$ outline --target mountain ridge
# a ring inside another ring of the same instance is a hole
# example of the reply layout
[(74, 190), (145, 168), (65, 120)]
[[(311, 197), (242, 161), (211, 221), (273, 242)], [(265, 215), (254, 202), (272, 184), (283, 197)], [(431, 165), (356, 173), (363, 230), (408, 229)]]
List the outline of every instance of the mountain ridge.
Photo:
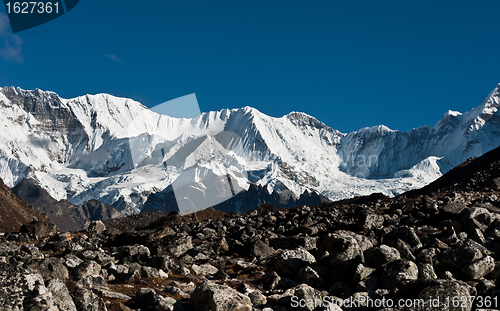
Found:
[[(301, 112), (292, 112), (280, 118), (270, 117), (251, 107), (204, 113), (195, 119), (174, 118), (153, 112), (143, 105), (135, 101), (106, 94), (86, 95), (70, 99), (60, 98), (55, 92), (31, 91), (10, 87), (0, 89), (0, 124), (4, 124), (6, 131), (0, 135), (0, 175), (10, 187), (26, 178), (30, 178), (45, 189), (58, 201), (66, 199), (78, 206), (93, 198), (120, 209), (124, 215), (138, 213), (150, 195), (175, 184), (177, 188), (204, 189), (210, 181), (219, 183), (230, 180), (236, 192), (247, 190), (251, 183), (264, 187), (270, 193), (276, 191), (298, 198), (305, 192), (316, 192), (332, 200), (379, 192), (391, 196), (426, 185), (471, 156), (475, 157), (500, 145), (500, 117), (497, 110), (500, 99), (499, 83), (481, 105), (463, 114), (446, 112), (434, 126), (425, 126), (405, 132), (390, 129), (383, 125), (365, 128), (349, 133), (341, 133), (313, 117)], [(228, 190), (211, 194), (200, 193), (204, 199), (211, 197), (210, 206), (223, 202), (229, 195)]]

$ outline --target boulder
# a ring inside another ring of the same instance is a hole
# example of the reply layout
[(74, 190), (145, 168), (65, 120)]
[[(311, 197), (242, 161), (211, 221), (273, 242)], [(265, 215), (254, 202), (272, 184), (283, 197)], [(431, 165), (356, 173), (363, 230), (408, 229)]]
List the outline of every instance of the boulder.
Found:
[(199, 284), (196, 288), (190, 299), (190, 305), (194, 310), (207, 311), (252, 311), (252, 303), (249, 297), (240, 293), (226, 285), (217, 284), (206, 281)]
[(365, 260), (367, 265), (375, 268), (379, 268), (390, 262), (397, 260), (401, 258), (400, 254), (398, 250), (392, 247), (382, 244), (382, 245), (366, 250), (364, 253)]
[(50, 236), (54, 235), (57, 231), (57, 227), (55, 224), (47, 222), (37, 221), (33, 221), (33, 222), (26, 224), (22, 225), (20, 229), (20, 232), (22, 232), (26, 233), (31, 237), (35, 239), (39, 239)]
[(52, 294), (54, 305), (57, 306), (60, 311), (76, 311), (77, 309), (64, 282), (57, 278), (52, 278), (48, 283), (47, 288)]
[(87, 229), (90, 232), (96, 234), (102, 234), (106, 229), (106, 227), (103, 222), (99, 220), (100, 221), (92, 221), (89, 225)]
[(414, 262), (402, 259), (391, 262), (384, 267), (381, 279), (382, 283), (389, 289), (393, 289), (402, 282), (406, 280), (416, 280), (418, 277), (418, 267)]

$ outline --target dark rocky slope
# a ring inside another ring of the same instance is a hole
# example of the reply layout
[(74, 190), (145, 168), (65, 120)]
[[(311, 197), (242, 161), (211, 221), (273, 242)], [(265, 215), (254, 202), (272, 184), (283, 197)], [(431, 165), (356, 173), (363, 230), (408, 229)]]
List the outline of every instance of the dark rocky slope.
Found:
[(30, 180), (24, 179), (12, 189), (13, 193), (17, 195), (22, 200), (33, 207), (40, 213), (46, 214), (49, 219), (62, 231), (77, 231), (86, 228), (91, 221), (102, 220), (119, 217), (123, 216), (117, 210), (112, 207), (95, 200), (91, 200), (82, 206), (75, 205), (65, 200), (58, 201), (50, 196), (48, 192)]
[(405, 196), (415, 196), (433, 193), (446, 192), (451, 190), (468, 191), (480, 191), (493, 189), (497, 190), (500, 189), (500, 148), (496, 148), (477, 158), (470, 158), (465, 162), (451, 170), (440, 178), (426, 186), (420, 189), (414, 190), (406, 193)]
[(21, 226), (34, 220), (42, 220), (45, 218), (36, 212), (34, 208), (22, 201), (12, 192), (10, 188), (5, 185), (2, 179), (0, 179), (0, 233), (9, 232), (16, 232), (20, 230)]
[[(350, 310), (500, 310), (500, 207), (500, 191), (488, 183), (496, 178), (495, 160), (487, 155), (464, 164), (472, 177), (452, 170), (453, 177), (443, 176), (437, 187), (420, 194), (413, 192), (393, 198), (377, 194), (353, 199), (287, 209), (278, 209), (267, 203), (245, 214), (227, 213), (211, 208), (191, 214), (153, 212), (91, 224), (89, 230), (71, 234), (34, 230), (27, 233), (8, 234), (0, 242), (0, 303), (4, 310), (132, 310), (266, 310)], [(342, 307), (325, 306), (334, 300)]]
[[(227, 212), (238, 211), (242, 213), (250, 211), (263, 204), (271, 204), (275, 207), (280, 208), (287, 208), (306, 205), (315, 205), (329, 201), (326, 197), (315, 192), (305, 192), (297, 199), (291, 195), (289, 189), (280, 193), (274, 190), (270, 195), (265, 187), (252, 183), (248, 190), (244, 190), (238, 193), (229, 199), (212, 207), (215, 209)], [(174, 191), (171, 185), (161, 192), (151, 194), (145, 203), (141, 212), (161, 211), (167, 213), (174, 211), (179, 211)]]

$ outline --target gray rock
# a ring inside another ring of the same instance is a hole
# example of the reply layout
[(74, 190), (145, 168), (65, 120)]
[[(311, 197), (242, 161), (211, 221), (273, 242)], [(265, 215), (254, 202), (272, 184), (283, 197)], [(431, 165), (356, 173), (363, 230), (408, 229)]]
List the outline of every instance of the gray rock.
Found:
[(432, 280), (437, 279), (437, 275), (435, 274), (434, 267), (429, 263), (418, 263), (419, 273), (419, 277), (422, 279), (428, 280)]
[(74, 292), (70, 294), (78, 311), (108, 311), (103, 300), (90, 290), (80, 287), (78, 287)]
[(8, 264), (0, 263), (0, 307), (4, 310), (23, 310), (23, 304), (26, 298), (32, 298), (31, 292), (35, 289), (35, 285), (44, 283), (41, 275), (37, 273), (30, 273), (24, 269)]
[(403, 259), (404, 259), (412, 261), (416, 261), (416, 259), (408, 243), (400, 239), (397, 239), (393, 244), (392, 242), (392, 246), (399, 251), (402, 260)]
[(440, 250), (436, 248), (425, 248), (420, 251), (420, 252), (417, 257), (417, 261), (420, 262), (433, 264), (437, 262), (438, 262), (438, 255), (440, 252)]
[(99, 220), (100, 221), (94, 221), (90, 223), (87, 229), (89, 231), (96, 234), (102, 234), (106, 229), (106, 227), (103, 222)]
[(190, 302), (191, 307), (195, 310), (206, 311), (252, 311), (252, 303), (249, 297), (240, 293), (226, 285), (221, 285), (209, 282), (203, 282), (198, 285), (191, 297)]
[(495, 266), (495, 262), (493, 258), (490, 256), (486, 256), (466, 266), (462, 269), (464, 273), (466, 273), (469, 278), (476, 280), (481, 278), (485, 276), (494, 270)]
[(489, 253), (484, 247), (475, 242), (471, 240), (467, 240), (453, 249), (447, 250), (441, 253), (440, 258), (442, 262), (449, 264), (457, 268), (462, 268), (469, 265), (474, 262), (480, 259), (485, 255)]
[(325, 284), (324, 283), (321, 276), (320, 275), (316, 270), (309, 266), (299, 269), (297, 276), (297, 279), (299, 283), (303, 283), (311, 286), (317, 288), (323, 288)]
[(418, 277), (418, 267), (414, 262), (402, 259), (388, 263), (384, 268), (381, 279), (382, 283), (389, 289), (393, 289), (400, 283), (406, 280), (416, 280)]
[(83, 262), (83, 260), (74, 255), (70, 254), (64, 257), (64, 261), (63, 261), (65, 266), (72, 269), (78, 266), (79, 265)]
[(365, 279), (369, 276), (374, 272), (375, 272), (375, 269), (362, 264), (358, 264), (358, 266), (357, 266), (353, 277), (353, 281), (355, 282), (359, 282)]
[(384, 223), (384, 217), (375, 213), (372, 211), (367, 211), (363, 213), (362, 213), (358, 219), (357, 224), (358, 228), (362, 230), (369, 231), (381, 228)]
[(191, 267), (196, 274), (199, 275), (210, 276), (210, 277), (214, 276), (218, 271), (219, 273), (219, 269), (210, 264), (206, 263), (206, 264), (199, 265), (193, 264)]
[(285, 250), (276, 256), (276, 261), (274, 267), (275, 271), (279, 274), (290, 278), (294, 278), (298, 272), (300, 268), (301, 268), (316, 262), (316, 258), (305, 249), (301, 247), (294, 250)]
[(298, 283), (294, 281), (284, 277), (280, 277), (276, 272), (272, 271), (264, 275), (262, 279), (262, 282), (264, 289), (271, 290), (277, 289), (284, 290), (285, 290), (298, 285)]
[(142, 288), (136, 293), (136, 297), (134, 299), (135, 305), (141, 307), (141, 309), (146, 309), (162, 311), (173, 311), (176, 300), (172, 298), (168, 297), (164, 297), (158, 294), (154, 289), (148, 288)]
[(488, 227), (493, 221), (494, 219), (492, 215), (486, 208), (476, 207), (468, 207), (463, 210), (460, 215), (460, 223), (465, 231), (469, 233), (475, 229), (479, 229), (481, 231), (485, 231)]
[(30, 222), (32, 223), (22, 225), (20, 229), (20, 232), (22, 232), (26, 233), (31, 237), (35, 239), (39, 239), (50, 236), (54, 235), (57, 231), (57, 228), (55, 224), (47, 222), (36, 221)]
[(328, 237), (321, 238), (318, 242), (319, 243), (318, 248), (320, 251), (320, 253), (327, 251), (330, 255), (330, 261), (333, 266), (338, 266), (353, 265), (364, 261), (363, 251), (359, 244), (357, 239), (353, 235), (342, 232), (337, 232)]
[[(322, 306), (322, 300), (323, 296), (320, 291), (308, 285), (304, 284), (301, 284), (293, 288), (293, 296), (299, 299), (296, 301), (303, 301), (307, 303), (298, 306), (297, 309), (303, 311), (310, 311), (315, 310), (318, 306)], [(293, 304), (293, 299), (292, 302)]]
[(250, 255), (259, 258), (268, 257), (273, 255), (277, 252), (276, 251), (264, 242), (260, 240), (257, 240), (251, 244), (250, 249)]
[(182, 255), (187, 251), (192, 248), (193, 248), (191, 236), (184, 233), (180, 233), (173, 235), (169, 235), (165, 237), (161, 240), (168, 251), (169, 251), (174, 255), (178, 257)]
[(22, 252), (33, 259), (43, 259), (44, 257), (44, 255), (40, 252), (39, 248), (32, 244), (25, 244), (21, 246), (20, 251)]
[(123, 300), (127, 301), (131, 299), (131, 297), (127, 295), (117, 292), (108, 290), (106, 287), (97, 287), (93, 290), (96, 292), (101, 296), (106, 298), (113, 299)]
[(48, 283), (47, 288), (52, 294), (54, 305), (58, 307), (60, 311), (75, 311), (77, 310), (75, 305), (64, 282), (56, 278), (52, 278)]
[(396, 260), (401, 259), (400, 254), (398, 250), (392, 247), (382, 244), (382, 245), (366, 250), (364, 254), (365, 260), (367, 265), (375, 268), (379, 268), (388, 263)]
[(421, 248), (422, 244), (419, 238), (416, 234), (414, 228), (406, 226), (402, 226), (393, 230), (387, 234), (382, 238), (382, 242), (385, 244), (391, 245), (391, 242), (395, 241), (399, 238), (409, 244), (411, 250), (414, 251)]
[[(415, 308), (417, 310), (437, 310), (470, 311), (472, 304), (470, 303), (471, 299), (470, 287), (463, 282), (451, 281), (442, 281), (436, 285), (427, 287), (420, 292), (417, 298), (422, 299), (428, 304), (425, 307)], [(453, 299), (459, 299), (458, 303), (454, 306), (453, 303)], [(436, 305), (429, 306), (430, 298)], [(468, 303), (460, 303), (465, 300)]]
[(159, 278), (160, 276), (158, 269), (151, 267), (145, 266), (141, 266), (141, 268), (140, 273), (143, 278)]
[(54, 278), (62, 280), (68, 279), (69, 275), (68, 269), (64, 265), (58, 258), (50, 257), (45, 259), (39, 264), (38, 270), (41, 274), (44, 280), (50, 280)]
[(258, 290), (254, 290), (254, 291), (248, 294), (248, 296), (251, 300), (252, 304), (256, 306), (262, 306), (266, 304), (267, 302), (267, 298)]
[(72, 274), (72, 278), (76, 281), (77, 281), (84, 278), (88, 276), (99, 276), (101, 271), (101, 266), (96, 262), (91, 260), (87, 260), (87, 261), (82, 262), (78, 267), (73, 270)]

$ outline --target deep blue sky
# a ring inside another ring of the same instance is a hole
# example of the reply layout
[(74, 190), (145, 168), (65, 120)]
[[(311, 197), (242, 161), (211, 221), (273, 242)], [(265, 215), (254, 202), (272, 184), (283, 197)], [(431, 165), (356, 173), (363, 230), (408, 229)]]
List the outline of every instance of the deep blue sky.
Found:
[(279, 117), (291, 111), (304, 111), (343, 133), (380, 123), (402, 131), (428, 124), (432, 125), (449, 109), (464, 112), (479, 105), (500, 80), (500, 1), (375, 1), (371, 0), (341, 1), (239, 1), (81, 0), (77, 7), (64, 16), (41, 26), (12, 35), (9, 27), (2, 27), (0, 18), (0, 85), (54, 91), (66, 98), (101, 92), (133, 98), (149, 106), (195, 92), (202, 111), (252, 106), (269, 115)]

